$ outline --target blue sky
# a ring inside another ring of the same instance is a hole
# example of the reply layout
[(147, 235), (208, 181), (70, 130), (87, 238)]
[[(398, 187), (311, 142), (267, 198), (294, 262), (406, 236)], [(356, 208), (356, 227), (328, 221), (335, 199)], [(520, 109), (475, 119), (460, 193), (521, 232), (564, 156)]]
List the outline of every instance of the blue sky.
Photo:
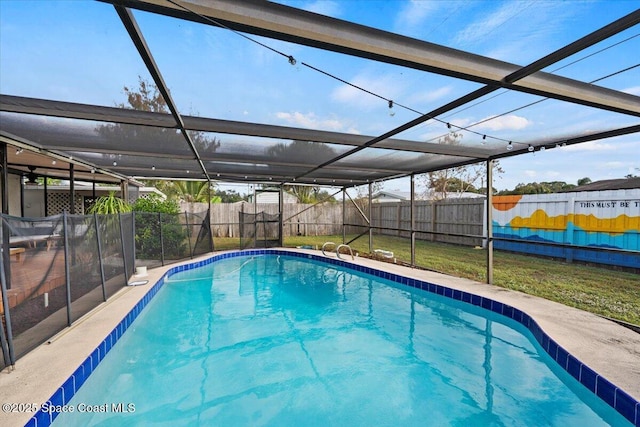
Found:
[[(295, 67), (280, 55), (228, 31), (136, 11), (135, 16), (181, 112), (210, 117), (354, 133), (376, 136), (415, 118), (417, 114), (395, 106), (391, 115), (386, 102), (303, 66), (304, 62), (417, 111), (426, 112), (481, 86), (473, 83), (259, 37), (251, 37), (297, 59)], [(123, 86), (135, 87), (139, 76), (150, 78), (111, 5), (85, 1), (30, 1), (0, 0), (0, 93), (111, 106), (124, 101)], [(632, 0), (600, 1), (409, 1), (399, 0), (284, 1), (280, 3), (509, 62), (525, 65), (635, 10), (640, 4)], [(512, 188), (520, 182), (561, 180), (572, 183), (583, 177), (600, 180), (640, 174), (640, 135), (632, 135), (501, 160), (504, 173), (495, 178), (496, 189)], [(491, 136), (527, 143), (550, 136), (571, 135), (637, 124), (639, 119), (549, 100), (477, 125), (473, 129)], [(640, 25), (546, 69), (567, 77), (592, 81), (640, 63)], [(441, 118), (463, 127), (526, 105), (540, 99), (531, 95), (499, 92), (498, 98), (447, 114)], [(597, 82), (603, 86), (640, 96), (640, 67)], [(447, 132), (440, 123), (428, 122), (398, 136), (407, 139), (432, 142)], [(385, 185), (386, 189), (407, 189), (407, 179)], [(463, 135), (462, 144), (481, 144), (476, 135)], [(500, 141), (488, 139), (490, 144), (504, 144)]]

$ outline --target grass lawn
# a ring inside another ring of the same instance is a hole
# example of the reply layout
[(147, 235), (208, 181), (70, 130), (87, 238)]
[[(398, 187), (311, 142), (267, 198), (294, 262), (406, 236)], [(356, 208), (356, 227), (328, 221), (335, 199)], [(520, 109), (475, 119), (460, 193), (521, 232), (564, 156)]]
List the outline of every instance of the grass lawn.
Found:
[[(530, 256), (494, 251), (494, 285), (538, 296), (587, 311), (640, 325), (640, 275), (632, 273), (578, 264), (571, 264), (558, 260), (546, 259)], [(484, 250), (461, 246), (423, 241), (416, 241), (416, 265), (432, 270), (459, 277), (485, 282), (486, 272), (486, 254)], [(392, 250), (399, 261), (411, 262), (410, 241), (407, 239), (390, 236), (375, 235), (374, 240), (374, 249)], [(285, 238), (284, 245), (290, 247), (308, 245), (321, 247), (324, 242), (331, 241), (337, 243), (342, 243), (342, 236), (295, 236)], [(239, 238), (214, 238), (215, 250), (239, 249)], [(368, 239), (365, 235), (349, 245), (354, 249), (364, 253), (368, 253)]]

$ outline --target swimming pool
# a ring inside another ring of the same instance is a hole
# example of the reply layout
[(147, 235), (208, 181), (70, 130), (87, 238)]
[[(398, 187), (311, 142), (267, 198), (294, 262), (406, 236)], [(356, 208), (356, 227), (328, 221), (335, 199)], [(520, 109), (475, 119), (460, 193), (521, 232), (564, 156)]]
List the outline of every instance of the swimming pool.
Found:
[[(104, 360), (69, 404), (89, 404), (90, 412), (59, 415), (55, 425), (120, 424), (163, 422), (168, 425), (197, 423), (227, 425), (359, 425), (435, 424), (485, 424), (499, 421), (508, 424), (625, 424), (624, 419), (556, 365), (534, 341), (532, 333), (518, 322), (450, 297), (505, 313), (531, 327), (531, 321), (513, 309), (457, 291), (379, 273), (379, 277), (347, 269), (298, 256), (263, 256), (261, 251), (253, 258), (233, 256), (200, 269), (181, 271), (167, 278), (162, 290), (129, 330), (120, 340), (114, 352), (99, 351)], [(401, 286), (388, 279), (399, 279), (409, 285), (421, 285), (427, 291)], [(100, 413), (103, 404), (116, 404), (117, 413), (110, 407)], [(126, 321), (130, 325), (139, 309)], [(75, 383), (86, 379), (78, 373)], [(123, 415), (125, 407), (135, 410)]]

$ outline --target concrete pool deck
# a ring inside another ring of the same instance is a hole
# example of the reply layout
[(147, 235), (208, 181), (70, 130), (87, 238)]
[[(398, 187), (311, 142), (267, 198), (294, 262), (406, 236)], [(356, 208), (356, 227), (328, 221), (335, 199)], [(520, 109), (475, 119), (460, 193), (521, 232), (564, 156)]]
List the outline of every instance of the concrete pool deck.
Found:
[[(509, 305), (526, 313), (536, 321), (542, 330), (572, 355), (636, 399), (640, 401), (640, 334), (596, 315), (533, 296), (469, 280), (359, 257), (352, 262), (349, 257), (343, 256), (343, 261), (433, 283), (488, 298)], [(188, 261), (150, 270), (143, 279), (150, 281), (146, 285), (125, 287), (104, 303), (52, 338), (49, 343), (42, 344), (16, 362), (15, 370), (0, 372), (0, 402), (4, 404), (32, 404), (40, 406), (50, 398), (160, 278), (172, 267), (205, 259), (224, 252), (219, 252)], [(22, 426), (35, 414), (29, 411), (8, 413), (1, 411), (0, 416), (0, 426)], [(322, 252), (314, 250), (292, 249), (291, 252), (308, 253), (322, 257)]]

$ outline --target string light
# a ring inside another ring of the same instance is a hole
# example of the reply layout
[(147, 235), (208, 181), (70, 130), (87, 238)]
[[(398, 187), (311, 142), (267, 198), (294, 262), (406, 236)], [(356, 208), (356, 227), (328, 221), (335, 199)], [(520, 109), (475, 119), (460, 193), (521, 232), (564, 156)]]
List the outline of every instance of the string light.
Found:
[(546, 150), (546, 147), (545, 146), (541, 146), (539, 150), (541, 151), (541, 152)]
[(289, 55), (288, 58), (288, 62), (293, 66), (295, 66), (297, 62), (295, 58), (291, 55)]
[(531, 152), (535, 151), (534, 150), (534, 147), (531, 145), (528, 146), (528, 151)]
[(450, 123), (446, 123), (448, 129), (451, 129), (451, 124)]
[(56, 164), (56, 160), (52, 160), (51, 164), (52, 162), (52, 165), (54, 165)]
[(507, 150), (510, 151), (513, 149), (513, 146), (511, 141), (510, 140), (507, 146)]
[(96, 171), (96, 169), (95, 168), (91, 168), (91, 171), (90, 171), (93, 175)]
[(395, 114), (395, 112), (393, 110), (394, 103), (393, 100), (390, 100), (388, 101), (389, 115), (393, 117)]
[(150, 168), (155, 171), (155, 169), (156, 169), (154, 165)]
[(117, 162), (115, 161), (113, 161), (113, 166), (117, 166)]

